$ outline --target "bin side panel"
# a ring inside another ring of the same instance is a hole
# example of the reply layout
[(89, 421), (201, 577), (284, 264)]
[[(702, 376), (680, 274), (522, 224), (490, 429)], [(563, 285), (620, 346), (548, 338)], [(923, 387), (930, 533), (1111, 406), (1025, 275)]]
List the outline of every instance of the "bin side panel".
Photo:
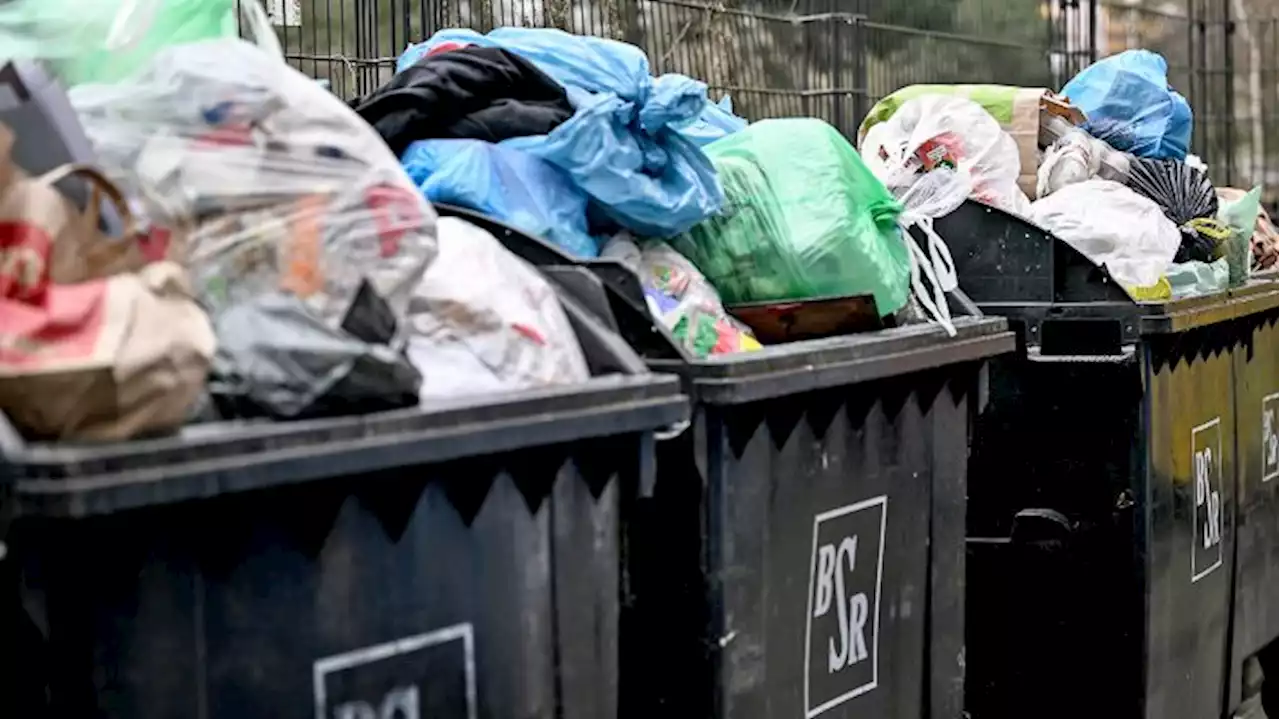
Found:
[(1246, 317), (1238, 324), (1247, 341), (1236, 348), (1234, 357), (1237, 428), (1238, 506), (1232, 651), (1231, 708), (1240, 700), (1241, 673), (1245, 659), (1275, 640), (1280, 631), (1278, 586), (1280, 582), (1280, 545), (1276, 519), (1278, 512), (1277, 489), (1280, 485), (1280, 390), (1277, 319), (1273, 312)]
[[(609, 636), (618, 569), (602, 556), (615, 556), (616, 472), (597, 465), (585, 476), (567, 450), (555, 448), (361, 476), (138, 511), (77, 522), (31, 521), (16, 526), (12, 545), (23, 561), (26, 600), (46, 632), (52, 702), (48, 716), (290, 718), (359, 716), (508, 717), (590, 716), (613, 699), (584, 695), (584, 683), (599, 680), (599, 692), (611, 692), (614, 643)], [(580, 599), (568, 586), (592, 576), (607, 586), (574, 612), (556, 611), (557, 593)], [(555, 554), (588, 534), (591, 538), (562, 559)], [(620, 465), (636, 458), (611, 448)], [(557, 647), (567, 637), (579, 644)]]
[[(930, 540), (935, 429), (965, 437), (965, 413), (955, 409), (967, 401), (968, 393), (953, 394), (945, 383), (957, 371), (968, 375), (967, 385), (976, 381), (972, 366), (964, 366), (872, 383), (786, 397), (732, 410), (724, 419), (724, 471), (711, 474), (723, 483), (713, 512), (719, 516), (711, 536), (719, 548), (712, 591), (725, 622), (715, 643), (723, 649), (719, 661), (722, 716), (746, 717), (801, 716), (812, 717), (923, 716), (931, 687), (926, 637), (930, 622)], [(932, 417), (940, 411), (961, 421), (943, 426)]]
[(928, 672), (931, 682), (925, 715), (933, 719), (952, 719), (963, 715), (965, 666), (964, 641), (966, 479), (970, 433), (979, 398), (977, 372), (986, 373), (986, 365), (972, 373), (962, 371), (952, 377), (947, 390), (950, 401), (935, 401), (929, 414), (931, 446), (932, 492), (930, 558), (929, 621), (927, 637)]
[(707, 638), (718, 633), (713, 627), (709, 593), (706, 480), (707, 413), (696, 410), (689, 429), (677, 437), (656, 445), (657, 479), (651, 496), (623, 497), (625, 521), (625, 587), (622, 600), (619, 716), (623, 719), (650, 719), (661, 716), (713, 717), (714, 653)]
[(1146, 485), (1138, 449), (1142, 387), (1138, 362), (1034, 362), (1017, 356), (994, 359), (989, 366), (989, 401), (975, 424), (968, 476), (965, 649), (967, 712), (976, 719), (998, 719), (1033, 716), (1043, 719), (1077, 719), (1084, 716), (1138, 717), (1142, 702), (1143, 594), (1142, 518)]
[(1146, 716), (1152, 719), (1193, 719), (1219, 715), (1224, 705), (1231, 591), (1231, 558), (1234, 552), (1235, 500), (1235, 426), (1232, 355), (1237, 336), (1229, 322), (1178, 334), (1147, 339), (1141, 346), (1147, 387), (1147, 418), (1150, 518), (1150, 578)]
[(552, 519), (554, 530), (552, 551), (559, 673), (563, 719), (592, 719), (617, 716), (619, 593), (621, 589), (620, 493), (634, 493), (639, 481), (637, 473), (642, 464), (653, 462), (640, 456), (652, 451), (652, 439), (623, 436), (601, 441), (599, 453), (578, 456), (576, 466), (584, 481), (561, 481), (553, 488)]

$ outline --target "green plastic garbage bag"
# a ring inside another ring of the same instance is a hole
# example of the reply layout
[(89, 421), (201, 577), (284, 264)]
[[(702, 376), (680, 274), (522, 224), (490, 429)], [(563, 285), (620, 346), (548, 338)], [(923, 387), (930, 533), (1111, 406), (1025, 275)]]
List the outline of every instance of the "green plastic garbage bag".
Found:
[(902, 207), (863, 163), (856, 150), (832, 127), (817, 119), (795, 118), (762, 121), (704, 147), (716, 169), (727, 197), (723, 211), (670, 240), (673, 247), (690, 259), (718, 290), (726, 304), (810, 299), (872, 294), (882, 316), (904, 308), (910, 292), (910, 257), (897, 221)]
[(1235, 287), (1241, 285), (1248, 279), (1251, 263), (1251, 243), (1258, 216), (1262, 187), (1256, 187), (1234, 202), (1228, 201), (1220, 202), (1216, 218), (1230, 229), (1230, 236), (1219, 244), (1215, 252), (1215, 258), (1225, 258), (1228, 264), (1230, 286)]
[(277, 57), (281, 54), (279, 43), (258, 0), (13, 0), (0, 4), (0, 53), (6, 59), (42, 60), (49, 62), (63, 81), (72, 86), (87, 83), (114, 83), (129, 77), (146, 65), (157, 53), (169, 46), (213, 39), (238, 37), (242, 28), (246, 37)]
[(1229, 285), (1229, 267), (1225, 257), (1210, 263), (1194, 261), (1171, 264), (1166, 274), (1170, 287), (1171, 298), (1175, 300), (1213, 294), (1226, 290)]

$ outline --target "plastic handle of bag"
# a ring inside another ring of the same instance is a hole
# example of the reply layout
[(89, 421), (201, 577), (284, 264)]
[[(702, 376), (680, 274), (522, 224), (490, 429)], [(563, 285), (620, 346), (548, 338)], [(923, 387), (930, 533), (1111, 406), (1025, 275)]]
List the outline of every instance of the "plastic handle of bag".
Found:
[(246, 39), (267, 53), (275, 57), (283, 58), (283, 51), (269, 17), (259, 0), (235, 0), (236, 6), (237, 21)]
[(34, 182), (51, 186), (68, 177), (79, 177), (85, 179), (96, 192), (91, 193), (84, 211), (86, 215), (97, 212), (100, 195), (105, 197), (112, 203), (120, 217), (122, 225), (122, 237), (132, 237), (135, 233), (135, 221), (125, 196), (114, 183), (95, 167), (76, 163), (70, 163), (58, 167), (36, 178)]
[[(902, 226), (902, 237), (909, 250), (910, 269), (913, 294), (930, 317), (946, 331), (949, 337), (954, 337), (956, 332), (947, 301), (945, 287), (949, 284), (952, 291), (957, 285), (953, 261), (948, 248), (932, 228), (932, 222), (930, 217), (927, 221), (918, 218), (913, 224), (919, 225), (929, 239), (930, 255), (926, 255), (909, 233), (907, 223)], [(921, 281), (921, 270), (929, 280), (933, 290), (932, 297)]]

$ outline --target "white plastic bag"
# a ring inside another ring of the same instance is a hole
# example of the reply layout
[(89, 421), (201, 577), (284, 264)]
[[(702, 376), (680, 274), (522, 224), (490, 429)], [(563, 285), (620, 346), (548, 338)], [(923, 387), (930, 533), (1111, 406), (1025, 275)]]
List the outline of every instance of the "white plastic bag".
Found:
[[(1021, 165), (1016, 143), (981, 106), (965, 98), (928, 94), (906, 101), (887, 122), (875, 125), (865, 135), (860, 152), (865, 163), (905, 207), (899, 219), (911, 257), (911, 281), (914, 299), (922, 311), (951, 334), (955, 332), (945, 295), (959, 286), (953, 261), (946, 243), (933, 228), (933, 220), (951, 213), (970, 197), (1025, 216), (1029, 202), (1017, 186)], [(907, 234), (913, 225), (925, 235), (927, 253)]]
[(505, 249), (491, 234), (458, 218), (441, 218), (438, 224), (439, 254), (415, 289), (410, 306), (408, 357), (423, 375), (420, 400), (584, 382), (591, 374), (578, 341), (553, 288), (537, 271)]
[(1115, 280), (1127, 289), (1150, 287), (1158, 283), (1172, 262), (1181, 242), (1181, 233), (1157, 204), (1121, 184), (1107, 180), (1094, 179), (1067, 186), (1032, 204), (1032, 221), (1064, 241), (1099, 266), (1104, 266)]
[[(969, 197), (1022, 216), (1027, 213), (1029, 201), (1017, 185), (1022, 163), (1016, 143), (980, 105), (966, 98), (941, 95), (925, 95), (905, 102), (890, 119), (873, 127), (864, 138), (860, 151), (864, 161), (895, 195), (904, 201), (920, 176), (948, 168), (955, 172), (944, 193), (932, 188), (929, 193), (941, 207), (956, 206)], [(934, 217), (946, 214), (920, 206), (921, 211)]]
[(1097, 177), (1118, 182), (1125, 182), (1129, 175), (1129, 160), (1127, 155), (1113, 149), (1080, 129), (1072, 128), (1065, 133), (1046, 150), (1037, 174), (1036, 198), (1043, 198), (1066, 186)]

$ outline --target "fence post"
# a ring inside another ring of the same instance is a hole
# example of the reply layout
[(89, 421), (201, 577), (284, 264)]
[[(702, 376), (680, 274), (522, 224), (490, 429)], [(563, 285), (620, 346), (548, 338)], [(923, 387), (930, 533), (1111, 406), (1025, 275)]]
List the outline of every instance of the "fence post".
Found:
[(856, 0), (854, 4), (854, 15), (851, 25), (852, 40), (851, 45), (855, 52), (851, 81), (853, 97), (854, 125), (851, 139), (856, 139), (858, 129), (869, 110), (867, 68), (870, 49), (867, 45), (867, 35), (864, 23), (869, 13), (868, 0)]
[(1234, 43), (1235, 28), (1229, 0), (1219, 0), (1222, 8), (1224, 69), (1223, 81), (1224, 103), (1223, 108), (1225, 131), (1225, 148), (1227, 159), (1225, 181), (1232, 184), (1236, 182), (1235, 113), (1235, 80), (1233, 47)]
[(829, 0), (828, 6), (829, 16), (827, 20), (830, 24), (831, 32), (831, 63), (830, 70), (831, 86), (830, 101), (832, 105), (832, 117), (833, 123), (842, 133), (846, 132), (846, 125), (844, 120), (845, 110), (843, 99), (840, 92), (844, 74), (842, 66), (843, 62), (841, 35), (841, 28), (842, 24), (839, 18), (839, 0)]

